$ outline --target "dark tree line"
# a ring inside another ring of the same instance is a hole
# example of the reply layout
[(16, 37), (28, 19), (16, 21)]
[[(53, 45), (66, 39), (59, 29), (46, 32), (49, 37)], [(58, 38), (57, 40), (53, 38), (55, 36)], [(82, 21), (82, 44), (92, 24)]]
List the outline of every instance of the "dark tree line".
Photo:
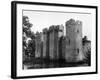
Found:
[[(23, 55), (25, 61), (25, 57), (31, 57), (35, 55), (35, 37), (34, 32), (31, 31), (31, 27), (34, 26), (29, 22), (29, 18), (27, 16), (23, 16), (23, 53), (24, 57)], [(26, 40), (29, 39), (28, 41)]]
[[(87, 48), (87, 49), (85, 57), (85, 62), (87, 62), (90, 66), (91, 64), (91, 47)], [(82, 38), (83, 46), (84, 46), (88, 40), (90, 42), (87, 37), (88, 36), (84, 36), (83, 40)]]

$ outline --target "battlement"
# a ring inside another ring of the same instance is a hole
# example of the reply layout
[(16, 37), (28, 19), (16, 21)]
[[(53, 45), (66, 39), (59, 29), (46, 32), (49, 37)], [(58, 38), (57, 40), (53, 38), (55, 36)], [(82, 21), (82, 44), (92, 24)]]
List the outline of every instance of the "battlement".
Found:
[(63, 26), (59, 25), (53, 25), (49, 27), (49, 31), (61, 31), (65, 28)]
[(53, 25), (49, 27), (49, 31), (53, 31), (55, 26)]
[(70, 20), (66, 22), (66, 26), (71, 25), (82, 25), (82, 22), (78, 20), (75, 21), (74, 19), (70, 19)]
[(71, 19), (66, 22), (66, 26), (69, 25), (74, 25), (75, 24), (75, 20), (73, 19)]
[(48, 29), (46, 28), (44, 28), (43, 31), (44, 34), (48, 32)]

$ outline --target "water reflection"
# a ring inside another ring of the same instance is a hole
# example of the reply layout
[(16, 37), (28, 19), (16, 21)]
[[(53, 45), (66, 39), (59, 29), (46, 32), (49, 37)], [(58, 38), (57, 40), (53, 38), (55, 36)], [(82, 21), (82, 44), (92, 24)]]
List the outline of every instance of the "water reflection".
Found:
[(88, 66), (88, 64), (84, 63), (65, 63), (53, 62), (49, 62), (47, 63), (44, 62), (40, 63), (31, 63), (25, 64), (23, 65), (24, 69), (33, 69), (46, 68), (53, 68), (66, 67), (75, 67), (84, 66)]

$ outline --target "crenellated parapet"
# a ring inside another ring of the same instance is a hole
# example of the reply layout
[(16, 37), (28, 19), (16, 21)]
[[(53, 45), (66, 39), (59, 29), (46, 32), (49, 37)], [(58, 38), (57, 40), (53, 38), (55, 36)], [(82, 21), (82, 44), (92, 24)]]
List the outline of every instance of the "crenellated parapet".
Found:
[[(53, 25), (49, 27), (49, 32), (55, 31), (59, 32), (57, 31), (62, 31), (61, 26), (61, 25)], [(62, 27), (63, 27), (64, 26), (62, 26)]]
[(43, 34), (46, 34), (48, 31), (48, 29), (46, 28), (43, 29)]
[(53, 25), (49, 27), (49, 32), (50, 32), (54, 31), (54, 27), (56, 26)]
[(78, 20), (75, 21), (74, 19), (70, 19), (70, 20), (66, 22), (66, 26), (73, 25), (82, 25), (82, 22)]
[(70, 20), (66, 22), (66, 26), (71, 25), (75, 25), (75, 23), (76, 23), (74, 19), (70, 19)]

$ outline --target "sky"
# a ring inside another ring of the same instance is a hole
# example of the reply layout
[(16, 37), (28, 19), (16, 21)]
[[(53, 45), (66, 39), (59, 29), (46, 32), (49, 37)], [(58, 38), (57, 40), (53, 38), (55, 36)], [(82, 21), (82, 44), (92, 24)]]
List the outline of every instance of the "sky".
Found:
[(91, 40), (91, 30), (92, 32), (91, 28), (92, 30), (91, 25), (91, 14), (84, 14), (80, 13), (82, 14), (78, 13), (66, 12), (62, 13), (64, 12), (53, 12), (39, 11), (25, 11), (27, 10), (23, 11), (23, 16), (28, 16), (29, 18), (29, 22), (33, 24), (32, 28), (31, 29), (32, 31), (36, 33), (37, 31), (42, 32), (42, 31), (44, 28), (48, 28), (52, 25), (61, 25), (61, 23), (64, 27), (64, 35), (65, 33), (65, 22), (71, 19), (72, 18), (73, 19), (82, 21), (82, 36), (87, 36), (88, 39)]

